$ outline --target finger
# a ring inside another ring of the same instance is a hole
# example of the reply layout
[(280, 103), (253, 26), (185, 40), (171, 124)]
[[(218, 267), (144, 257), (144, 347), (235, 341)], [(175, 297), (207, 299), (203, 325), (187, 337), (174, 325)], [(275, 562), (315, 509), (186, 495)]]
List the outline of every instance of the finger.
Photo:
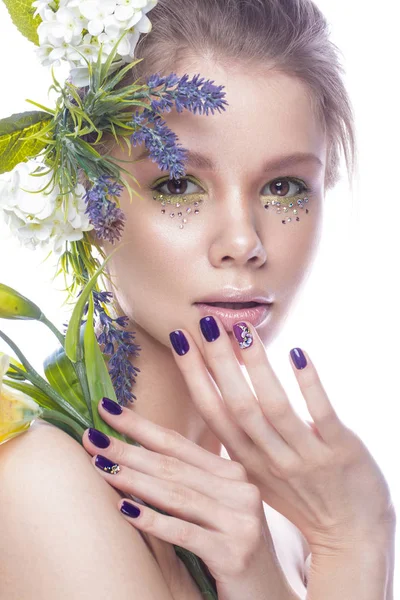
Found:
[[(205, 351), (207, 362), (211, 366), (222, 395), (232, 413), (255, 443), (269, 455), (288, 454), (288, 450), (285, 446), (295, 446), (297, 438), (307, 433), (307, 427), (294, 412), (281, 385), (276, 376), (272, 376), (273, 372), (266, 358), (265, 350), (255, 330), (244, 322), (240, 328), (240, 341), (246, 347), (242, 349), (243, 359), (255, 391), (257, 396), (252, 393), (236, 358), (228, 335), (219, 319), (214, 318), (221, 335), (214, 341), (205, 345)], [(234, 335), (236, 344), (238, 341)]]
[[(133, 446), (111, 437), (109, 446), (101, 451), (103, 455), (114, 463), (125, 466), (131, 469), (193, 490), (203, 494), (237, 510), (242, 509), (247, 509), (255, 504), (255, 499), (259, 498), (259, 490), (245, 480), (239, 481), (215, 475), (204, 470), (184, 462), (176, 458), (150, 451), (142, 447)], [(99, 448), (94, 445), (87, 436), (87, 429), (84, 441), (85, 448), (93, 455), (99, 452)]]
[(126, 494), (131, 494), (144, 501), (175, 516), (215, 531), (222, 531), (229, 529), (228, 525), (235, 523), (236, 510), (210, 497), (183, 486), (136, 471), (114, 462), (103, 455), (95, 455), (91, 461), (97, 471), (110, 484)]
[(161, 514), (148, 507), (140, 506), (131, 501), (123, 500), (119, 502), (118, 507), (121, 513), (126, 519), (132, 525), (144, 532), (171, 544), (177, 545), (195, 554), (207, 563), (209, 561), (214, 562), (218, 556), (218, 544), (215, 536), (219, 534), (212, 535), (210, 532), (195, 524), (183, 521), (175, 517)]
[[(161, 426), (141, 416), (130, 409), (117, 404), (121, 411), (119, 415), (112, 414), (105, 409), (101, 400), (98, 405), (98, 410), (101, 417), (116, 430), (139, 443), (147, 449), (168, 456), (174, 457), (194, 466), (204, 469), (211, 473), (228, 479), (241, 480), (246, 480), (244, 468), (237, 463), (212, 453), (194, 443), (175, 431)], [(138, 450), (138, 446), (132, 447)], [(111, 442), (114, 443), (115, 437)], [(85, 439), (88, 439), (86, 434)]]
[(253, 386), (263, 414), (289, 446), (301, 456), (305, 457), (320, 451), (318, 441), (309, 426), (301, 419), (292, 406), (282, 385), (271, 365), (264, 346), (255, 328), (247, 322), (240, 322), (237, 338), (234, 332), (233, 342), (237, 344), (241, 353), (243, 362)]
[(196, 343), (187, 330), (177, 330), (170, 333), (170, 337), (180, 338), (184, 337), (188, 341), (189, 351), (184, 355), (180, 355), (173, 349), (173, 356), (183, 376), (194, 404), (202, 417), (210, 429), (223, 444), (231, 456), (234, 448), (239, 456), (239, 450), (249, 453), (253, 448), (253, 443), (241, 428), (237, 425), (224, 404), (215, 382), (207, 369), (202, 355)]
[(308, 354), (300, 348), (296, 348), (294, 355), (300, 358), (302, 353), (304, 357), (306, 365), (300, 369), (296, 367), (292, 352), (290, 354), (290, 359), (299, 387), (306, 402), (308, 410), (312, 418), (320, 437), (328, 444), (332, 444), (342, 441), (347, 432), (347, 428), (340, 419), (331, 403), (319, 377), (317, 371)]
[[(268, 454), (270, 458), (277, 455), (290, 457), (293, 453), (284, 441), (265, 418), (241, 371), (229, 340), (225, 344), (219, 339), (207, 345), (214, 348), (205, 350), (207, 366), (192, 336), (187, 331), (182, 329), (191, 349), (184, 355), (179, 355), (174, 351), (174, 356), (188, 387), (193, 401), (201, 415), (209, 427), (222, 442), (231, 456), (235, 456), (238, 461), (244, 464), (248, 463), (248, 456), (256, 450), (255, 443)], [(206, 367), (211, 367), (216, 383), (211, 377)], [(222, 326), (221, 336), (227, 334)]]

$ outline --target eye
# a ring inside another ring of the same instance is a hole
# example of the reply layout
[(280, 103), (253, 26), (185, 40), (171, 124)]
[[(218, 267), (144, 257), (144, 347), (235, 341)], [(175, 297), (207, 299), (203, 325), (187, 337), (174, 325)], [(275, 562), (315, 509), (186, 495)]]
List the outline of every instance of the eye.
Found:
[[(177, 197), (182, 201), (188, 202), (197, 200), (206, 193), (199, 183), (187, 176), (179, 179), (173, 179), (165, 178), (154, 185), (148, 188), (155, 193), (154, 199), (170, 200)], [(283, 199), (292, 199), (305, 192), (311, 192), (311, 189), (302, 181), (295, 178), (285, 177), (274, 179), (264, 187), (271, 188), (271, 194), (261, 194), (262, 196), (275, 197)], [(200, 188), (200, 192), (192, 187)], [(288, 194), (292, 189), (293, 193), (289, 195)]]
[[(184, 196), (197, 195), (201, 194), (205, 192), (197, 182), (193, 181), (187, 177), (184, 177), (179, 179), (165, 179), (161, 181), (157, 184), (150, 187), (151, 190), (159, 193), (160, 195), (168, 197), (175, 196)], [(197, 187), (201, 189), (201, 192), (190, 187), (192, 186)]]
[[(271, 187), (271, 194), (261, 194), (264, 196), (277, 196), (281, 198), (292, 198), (295, 196), (304, 192), (310, 191), (306, 184), (300, 180), (293, 178), (286, 177), (282, 178), (276, 179), (267, 184), (266, 188)], [(291, 191), (291, 185), (298, 189), (293, 191), (295, 192), (289, 195), (286, 195)]]

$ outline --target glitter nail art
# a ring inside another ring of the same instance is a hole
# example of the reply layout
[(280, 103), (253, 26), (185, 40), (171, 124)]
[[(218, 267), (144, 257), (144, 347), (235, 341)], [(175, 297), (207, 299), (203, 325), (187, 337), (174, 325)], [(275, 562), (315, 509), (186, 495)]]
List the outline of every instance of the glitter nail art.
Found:
[(110, 460), (102, 455), (97, 455), (95, 461), (95, 466), (104, 471), (112, 474), (116, 474), (117, 473), (121, 470), (119, 465)]
[(233, 325), (233, 330), (234, 334), (238, 342), (241, 349), (247, 348), (251, 346), (253, 342), (253, 336), (248, 326), (244, 323), (238, 323)]

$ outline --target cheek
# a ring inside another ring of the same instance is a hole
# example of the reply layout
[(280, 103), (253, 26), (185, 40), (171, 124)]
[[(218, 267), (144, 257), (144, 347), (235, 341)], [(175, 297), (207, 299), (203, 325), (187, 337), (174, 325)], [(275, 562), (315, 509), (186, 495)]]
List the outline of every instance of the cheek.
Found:
[(322, 213), (320, 203), (314, 202), (312, 209), (307, 215), (303, 215), (301, 221), (284, 224), (276, 222), (276, 227), (271, 228), (268, 238), (267, 248), (271, 277), (271, 281), (277, 282), (277, 289), (282, 290), (282, 297), (291, 300), (307, 275), (315, 258), (321, 237), (322, 225)]
[[(121, 245), (110, 262), (110, 273), (115, 287), (114, 292), (122, 311), (132, 320), (145, 326), (148, 320), (158, 320), (167, 314), (185, 295), (185, 283), (192, 260), (192, 253), (188, 244), (187, 231), (180, 230), (177, 223), (164, 222), (164, 218), (155, 210), (131, 210), (128, 214)], [(113, 250), (109, 248), (107, 253)]]

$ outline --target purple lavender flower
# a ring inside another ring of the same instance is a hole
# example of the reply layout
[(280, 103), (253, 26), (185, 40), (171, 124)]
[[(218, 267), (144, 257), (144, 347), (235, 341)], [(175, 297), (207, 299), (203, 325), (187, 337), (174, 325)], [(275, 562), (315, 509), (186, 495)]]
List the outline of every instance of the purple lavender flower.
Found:
[[(138, 110), (133, 116), (131, 125), (139, 128), (132, 134), (131, 139), (133, 145), (144, 143), (150, 153), (150, 158), (157, 163), (160, 169), (170, 171), (170, 179), (179, 179), (185, 175), (184, 163), (187, 151), (177, 143), (178, 137), (166, 125), (158, 113), (171, 111), (174, 104), (179, 113), (185, 108), (191, 112), (208, 115), (210, 110), (213, 115), (215, 110), (225, 110), (226, 101), (221, 98), (226, 94), (220, 90), (223, 86), (215, 86), (211, 80), (206, 81), (196, 74), (190, 82), (187, 74), (180, 78), (174, 73), (166, 77), (162, 77), (158, 74), (151, 75), (146, 82), (150, 90), (150, 95), (158, 95), (161, 100), (151, 100), (151, 109), (144, 109), (140, 114)], [(177, 89), (173, 90), (167, 89), (175, 85)], [(155, 126), (150, 128), (146, 122)], [(162, 85), (162, 89), (155, 91)]]
[(114, 181), (109, 175), (105, 174), (100, 176), (86, 193), (84, 197), (87, 205), (86, 213), (89, 217), (98, 238), (107, 240), (112, 244), (120, 239), (124, 227), (125, 217), (123, 212), (111, 198), (115, 198), (120, 196), (123, 186)]
[(165, 122), (159, 117), (153, 117), (154, 128), (151, 128), (146, 125), (142, 125), (140, 129), (132, 134), (131, 139), (134, 146), (143, 142), (150, 152), (150, 156), (153, 162), (157, 162), (160, 170), (170, 170), (170, 179), (178, 179), (185, 174), (185, 169), (183, 163), (186, 157), (186, 150), (181, 146), (177, 144), (177, 135), (167, 127)]
[(95, 314), (99, 319), (101, 327), (101, 331), (97, 336), (98, 343), (104, 346), (103, 353), (111, 356), (108, 365), (110, 376), (112, 380), (118, 401), (121, 405), (126, 406), (128, 402), (132, 402), (136, 397), (132, 392), (132, 388), (136, 380), (136, 376), (140, 369), (132, 365), (130, 361), (130, 356), (139, 356), (140, 346), (134, 343), (135, 333), (122, 330), (121, 328), (126, 328), (128, 324), (128, 317), (121, 316), (114, 319), (108, 315), (104, 309), (103, 305), (110, 304), (113, 296), (111, 292), (103, 292), (93, 291), (94, 309)]
[[(151, 103), (151, 110), (154, 112), (161, 112), (165, 110), (169, 113), (174, 101), (178, 112), (181, 112), (185, 108), (194, 113), (204, 114), (208, 115), (210, 110), (213, 115), (215, 110), (221, 111), (226, 109), (224, 105), (228, 105), (227, 101), (223, 98), (226, 93), (221, 91), (224, 86), (215, 86), (213, 80), (207, 80), (200, 78), (200, 74), (195, 75), (190, 82), (188, 79), (190, 77), (186, 74), (179, 78), (175, 73), (171, 73), (168, 77), (162, 77), (158, 74), (154, 74), (147, 79), (147, 84), (153, 94), (161, 95), (162, 99)], [(155, 88), (162, 86), (162, 90), (155, 92)], [(175, 90), (169, 90), (167, 88), (177, 86)]]

